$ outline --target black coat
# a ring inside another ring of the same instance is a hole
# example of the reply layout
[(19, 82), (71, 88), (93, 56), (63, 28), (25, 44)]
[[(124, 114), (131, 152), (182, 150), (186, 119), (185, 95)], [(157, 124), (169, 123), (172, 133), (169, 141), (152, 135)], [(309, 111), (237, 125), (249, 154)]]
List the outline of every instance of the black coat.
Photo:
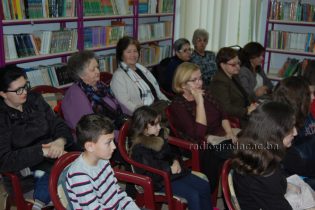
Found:
[(48, 172), (53, 164), (54, 160), (43, 157), (42, 145), (51, 142), (60, 137), (64, 137), (67, 141), (66, 148), (72, 144), (73, 140), (71, 132), (61, 118), (57, 117), (50, 107), (39, 94), (30, 92), (27, 97), (26, 101), (23, 105), (23, 112), (6, 105), (4, 101), (0, 98), (0, 173), (5, 172), (17, 172), (25, 168), (29, 167), (34, 170), (39, 169)]
[[(131, 158), (136, 161), (154, 168), (168, 172), (171, 176), (171, 181), (186, 175), (190, 172), (182, 165), (182, 170), (180, 174), (171, 174), (171, 170), (170, 166), (172, 165), (174, 160), (179, 160), (180, 164), (182, 162), (178, 156), (172, 152), (170, 147), (166, 140), (160, 137), (152, 136), (140, 136), (132, 140), (133, 144), (131, 148)], [(151, 173), (139, 168), (136, 168), (136, 173), (142, 174), (150, 177), (153, 181), (155, 190), (160, 191), (164, 186), (163, 177), (156, 174)]]

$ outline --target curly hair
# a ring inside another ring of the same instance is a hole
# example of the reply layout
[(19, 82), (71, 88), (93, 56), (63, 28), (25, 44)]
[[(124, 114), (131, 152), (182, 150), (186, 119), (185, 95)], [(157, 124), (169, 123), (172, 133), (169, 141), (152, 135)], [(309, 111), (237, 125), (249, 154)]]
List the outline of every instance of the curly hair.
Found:
[(289, 77), (279, 82), (277, 86), (275, 88), (273, 95), (273, 101), (275, 101), (282, 102), (287, 104), (293, 108), (295, 112), (296, 122), (296, 127), (301, 129), (304, 125), (305, 120), (309, 112), (310, 105), (311, 101), (310, 91), (308, 82), (303, 78), (301, 77)]
[(247, 127), (242, 131), (240, 135), (234, 158), (232, 160), (232, 166), (237, 172), (241, 174), (264, 175), (270, 174), (272, 172), (277, 168), (285, 153), (285, 148), (283, 144), (283, 140), (294, 128), (295, 121), (294, 110), (289, 106), (283, 103), (271, 101), (261, 105), (251, 114)]

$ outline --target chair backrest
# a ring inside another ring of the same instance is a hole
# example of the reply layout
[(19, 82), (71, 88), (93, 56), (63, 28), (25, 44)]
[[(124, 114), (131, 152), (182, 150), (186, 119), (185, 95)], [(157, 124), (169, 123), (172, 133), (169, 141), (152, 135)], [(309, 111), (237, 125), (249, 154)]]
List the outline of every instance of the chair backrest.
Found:
[(152, 173), (158, 174), (164, 178), (165, 190), (166, 199), (165, 200), (168, 204), (169, 209), (175, 209), (174, 203), (173, 200), (173, 195), (170, 183), (170, 176), (167, 172), (159, 170), (149, 166), (140, 163), (135, 161), (130, 157), (126, 148), (129, 125), (129, 121), (126, 121), (120, 130), (118, 140), (118, 147), (121, 155), (126, 162), (134, 166), (134, 167), (141, 168)]
[(230, 209), (228, 210), (240, 210), (240, 207), (235, 194), (232, 177), (233, 171), (231, 168), (231, 160), (229, 159), (227, 160), (226, 160), (222, 168), (221, 175), (221, 182), (223, 194), (228, 208)]
[[(56, 210), (66, 210), (66, 209), (61, 200), (59, 196), (58, 187), (59, 181), (60, 183), (59, 176), (63, 173), (65, 168), (77, 158), (81, 153), (79, 152), (69, 152), (60, 157), (55, 163), (51, 171), (49, 183), (49, 189), (52, 201)], [(114, 168), (115, 176), (120, 181), (133, 183), (139, 185), (144, 189), (145, 197), (144, 202), (144, 206), (149, 209), (155, 209), (154, 201), (153, 188), (153, 183), (150, 177), (131, 173), (126, 171), (122, 171)]]
[(113, 75), (109, 72), (100, 72), (100, 80), (104, 83), (108, 85), (110, 84), (111, 80)]

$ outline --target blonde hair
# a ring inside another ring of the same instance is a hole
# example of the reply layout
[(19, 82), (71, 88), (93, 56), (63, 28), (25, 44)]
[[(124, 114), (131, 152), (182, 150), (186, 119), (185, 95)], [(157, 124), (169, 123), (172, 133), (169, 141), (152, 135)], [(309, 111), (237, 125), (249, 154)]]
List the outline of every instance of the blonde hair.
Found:
[(188, 62), (184, 62), (178, 66), (175, 73), (173, 80), (172, 87), (174, 92), (179, 93), (183, 93), (183, 90), (182, 85), (186, 83), (190, 78), (192, 74), (200, 69), (201, 68), (197, 65), (193, 63)]

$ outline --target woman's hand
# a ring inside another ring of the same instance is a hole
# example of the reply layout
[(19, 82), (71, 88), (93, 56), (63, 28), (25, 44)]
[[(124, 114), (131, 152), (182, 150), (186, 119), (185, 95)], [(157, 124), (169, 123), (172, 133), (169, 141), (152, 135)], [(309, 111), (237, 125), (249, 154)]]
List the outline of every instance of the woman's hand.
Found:
[(255, 92), (255, 94), (258, 98), (259, 97), (263, 95), (267, 94), (268, 88), (267, 86), (260, 86), (262, 87), (258, 87)]
[(232, 129), (230, 132), (226, 133), (226, 135), (227, 139), (231, 139), (233, 143), (233, 144), (237, 143), (238, 139), (237, 136), (233, 131)]
[(59, 138), (54, 141), (50, 143), (42, 145), (43, 152), (45, 157), (51, 158), (53, 159), (58, 158), (64, 154), (65, 153), (64, 148), (64, 144), (65, 146), (66, 140), (63, 138)]
[(257, 108), (258, 104), (256, 103), (251, 103), (250, 106), (247, 107), (247, 113), (248, 115)]
[(198, 104), (202, 104), (204, 103), (204, 99), (203, 94), (204, 96), (204, 90), (200, 89), (198, 89), (192, 88), (191, 91), (192, 96), (193, 96), (195, 101), (198, 106)]
[(178, 160), (174, 160), (172, 166), (171, 165), (171, 170), (172, 174), (177, 174), (181, 172), (181, 167)]

